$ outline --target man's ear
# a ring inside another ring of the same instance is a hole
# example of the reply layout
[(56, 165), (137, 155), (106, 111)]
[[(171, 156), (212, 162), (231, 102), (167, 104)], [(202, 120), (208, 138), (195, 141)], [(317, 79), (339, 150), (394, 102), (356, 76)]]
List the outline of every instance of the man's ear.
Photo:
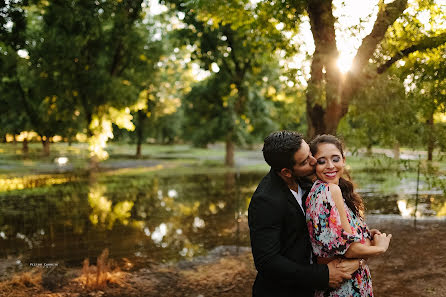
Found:
[(292, 173), (290, 169), (286, 168), (282, 168), (280, 172), (280, 175), (284, 176), (282, 177), (290, 178), (292, 177)]

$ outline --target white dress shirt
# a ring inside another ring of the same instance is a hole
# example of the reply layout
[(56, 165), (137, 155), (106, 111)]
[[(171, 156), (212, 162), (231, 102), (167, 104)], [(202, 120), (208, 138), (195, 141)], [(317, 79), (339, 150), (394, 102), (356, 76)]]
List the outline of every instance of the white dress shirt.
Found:
[(303, 209), (302, 202), (302, 195), (303, 195), (301, 187), (298, 184), (298, 192), (295, 191), (291, 189), (290, 190), (293, 195), (297, 201), (302, 210), (302, 211), (305, 215), (305, 210)]
[[(301, 208), (304, 215), (305, 215), (305, 210), (303, 209), (302, 202), (302, 198), (303, 192), (300, 186), (298, 184), (298, 192), (295, 191), (291, 189), (290, 190), (293, 195), (296, 199), (298, 203)], [(310, 264), (313, 264), (312, 257), (312, 253), (310, 253)]]

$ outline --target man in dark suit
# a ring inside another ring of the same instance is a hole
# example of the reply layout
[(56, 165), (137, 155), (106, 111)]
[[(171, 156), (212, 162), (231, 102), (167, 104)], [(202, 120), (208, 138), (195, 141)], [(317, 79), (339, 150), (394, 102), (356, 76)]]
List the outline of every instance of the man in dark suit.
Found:
[(299, 133), (288, 131), (276, 131), (265, 138), (263, 150), (264, 159), (271, 168), (270, 172), (263, 178), (252, 197), (249, 207), (248, 214), (252, 251), (255, 264), (258, 273), (253, 286), (253, 296), (257, 297), (314, 296), (314, 289), (324, 289), (328, 287), (337, 287), (346, 279), (350, 279), (352, 274), (359, 266), (359, 260), (334, 260), (326, 265), (312, 264), (311, 256), (312, 250), (305, 219), (304, 202), (312, 183), (306, 177), (314, 173), (314, 168), (316, 161), (311, 154), (308, 144), (304, 141)]

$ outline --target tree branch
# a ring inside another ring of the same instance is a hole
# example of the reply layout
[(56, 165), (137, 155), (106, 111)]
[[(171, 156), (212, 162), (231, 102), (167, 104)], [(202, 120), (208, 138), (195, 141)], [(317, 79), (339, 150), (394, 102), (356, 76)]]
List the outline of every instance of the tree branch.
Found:
[(379, 11), (371, 33), (363, 39), (361, 46), (360, 46), (353, 62), (351, 73), (356, 74), (368, 63), (368, 61), (376, 49), (377, 45), (382, 41), (389, 26), (393, 24), (396, 20), (402, 13), (406, 9), (408, 0), (395, 0), (395, 1), (386, 5), (382, 4)]
[(341, 104), (342, 108), (341, 115), (345, 115), (347, 113), (349, 104), (351, 99), (354, 95), (362, 86), (361, 70), (364, 69), (380, 42), (384, 39), (386, 31), (396, 20), (403, 12), (406, 9), (408, 0), (395, 0), (395, 1), (386, 5), (385, 4), (381, 4), (372, 32), (364, 38), (354, 59), (351, 70), (347, 75), (346, 79), (345, 79), (341, 97)]
[(407, 56), (412, 53), (417, 51), (421, 51), (435, 48), (440, 46), (446, 44), (446, 33), (444, 33), (434, 37), (426, 37), (417, 44), (412, 45), (400, 51), (394, 56), (389, 60), (384, 63), (377, 68), (377, 73), (380, 74), (384, 72), (389, 68), (397, 61)]

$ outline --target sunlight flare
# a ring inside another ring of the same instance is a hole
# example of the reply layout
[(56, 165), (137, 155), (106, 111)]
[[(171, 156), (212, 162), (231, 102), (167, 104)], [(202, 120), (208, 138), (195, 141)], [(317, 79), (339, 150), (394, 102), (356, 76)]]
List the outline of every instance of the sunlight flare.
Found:
[(341, 54), (340, 55), (337, 61), (337, 67), (339, 68), (340, 72), (344, 74), (350, 71), (351, 67), (352, 67), (353, 59), (354, 58), (349, 55), (345, 55)]

